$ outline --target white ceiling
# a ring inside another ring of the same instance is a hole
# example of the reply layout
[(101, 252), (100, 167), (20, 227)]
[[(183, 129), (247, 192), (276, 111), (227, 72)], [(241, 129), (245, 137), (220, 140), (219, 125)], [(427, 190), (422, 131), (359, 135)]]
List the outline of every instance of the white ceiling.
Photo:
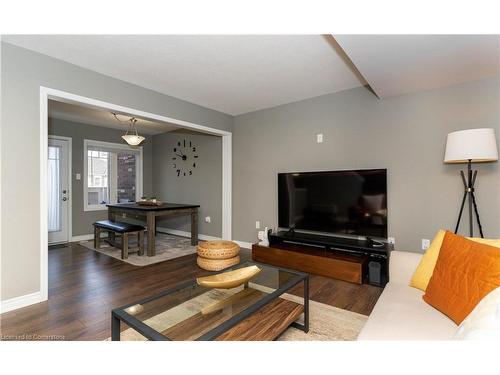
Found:
[(380, 98), (401, 94), (443, 87), (500, 74), (500, 40), (498, 35), (337, 35), (333, 36), (309, 35), (228, 35), (224, 36), (194, 35), (134, 35), (13, 35), (2, 37), (4, 41), (48, 55), (147, 88), (229, 114), (236, 115), (361, 86), (367, 83)]
[(500, 74), (500, 36), (496, 35), (335, 35), (334, 37), (379, 97), (387, 97), (407, 93), (444, 87), (460, 83), (482, 79)]
[[(95, 108), (49, 100), (49, 117), (74, 122), (99, 126), (125, 131), (128, 129), (129, 123), (120, 122), (115, 119), (111, 112)], [(137, 129), (140, 134), (152, 135), (159, 134), (175, 130), (179, 128), (172, 124), (160, 122), (156, 122), (136, 117), (138, 121), (136, 122)], [(117, 116), (122, 121), (127, 121), (131, 116)]]
[(172, 36), (164, 35), (158, 36), (144, 35), (136, 36), (114, 35), (7, 35), (2, 38), (7, 42), (81, 66), (97, 72), (229, 114), (235, 115), (360, 86), (366, 83), (358, 78), (326, 37), (318, 35), (228, 36)]

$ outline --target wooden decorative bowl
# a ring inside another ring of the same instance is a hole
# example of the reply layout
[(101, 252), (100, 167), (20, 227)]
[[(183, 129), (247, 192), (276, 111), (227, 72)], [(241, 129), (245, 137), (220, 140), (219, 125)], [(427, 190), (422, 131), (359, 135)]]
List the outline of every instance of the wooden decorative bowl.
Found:
[(238, 256), (232, 258), (226, 259), (208, 259), (198, 256), (197, 259), (197, 263), (200, 268), (211, 271), (219, 271), (234, 265), (238, 264), (240, 261), (240, 257)]
[(246, 267), (235, 270), (222, 273), (214, 275), (197, 278), (197, 283), (202, 286), (212, 288), (223, 289), (227, 289), (234, 288), (240, 285), (245, 283), (261, 271), (261, 269), (255, 265)]
[(197, 248), (197, 252), (199, 256), (208, 259), (227, 259), (232, 258), (238, 255), (240, 249), (239, 245), (231, 241), (219, 240), (212, 241), (206, 241), (199, 244)]
[(138, 304), (131, 306), (124, 310), (126, 312), (131, 315), (135, 315), (141, 313), (143, 310), (144, 312), (144, 307), (142, 305)]

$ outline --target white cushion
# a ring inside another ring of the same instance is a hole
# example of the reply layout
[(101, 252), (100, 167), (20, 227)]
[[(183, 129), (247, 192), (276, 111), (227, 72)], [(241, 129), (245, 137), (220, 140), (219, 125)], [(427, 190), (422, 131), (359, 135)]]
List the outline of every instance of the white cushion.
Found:
[(423, 255), (422, 253), (418, 253), (402, 251), (393, 251), (390, 253), (389, 280), (392, 283), (396, 283), (400, 284), (409, 285), (411, 279)]
[(357, 340), (448, 340), (452, 339), (457, 330), (457, 325), (450, 319), (446, 316), (423, 301), (422, 297), (423, 293), (421, 290), (412, 288), (405, 284), (401, 284), (390, 282), (386, 286), (360, 334)]
[(489, 339), (500, 340), (500, 287), (495, 289), (482, 299), (474, 309), (460, 325), (454, 337), (456, 339), (460, 340), (483, 339)]

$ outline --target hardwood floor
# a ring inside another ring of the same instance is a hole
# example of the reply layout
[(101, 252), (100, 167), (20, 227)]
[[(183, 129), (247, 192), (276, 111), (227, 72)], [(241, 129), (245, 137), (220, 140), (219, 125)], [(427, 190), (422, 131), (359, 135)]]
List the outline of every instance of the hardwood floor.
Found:
[[(113, 308), (156, 294), (174, 285), (205, 274), (196, 264), (196, 254), (143, 267), (133, 266), (73, 243), (68, 245), (51, 247), (49, 251), (49, 300), (35, 305), (2, 314), (0, 318), (0, 327), (1, 339), (53, 339), (76, 340), (103, 340), (111, 336), (110, 327), (110, 313)], [(311, 275), (310, 286), (310, 299), (359, 313), (369, 315), (382, 291), (381, 288), (368, 285), (358, 285), (319, 276)], [(250, 259), (250, 250), (241, 249), (241, 260)], [(297, 286), (292, 292), (301, 295), (301, 286)]]

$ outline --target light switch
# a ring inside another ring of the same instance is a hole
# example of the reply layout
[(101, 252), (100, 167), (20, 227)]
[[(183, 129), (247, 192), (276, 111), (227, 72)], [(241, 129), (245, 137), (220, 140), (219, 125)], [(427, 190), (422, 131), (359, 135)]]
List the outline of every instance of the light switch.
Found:
[(81, 175), (82, 174), (78, 173), (76, 175), (76, 180), (81, 180)]
[(256, 221), (255, 225), (256, 227), (256, 229), (260, 229), (260, 221)]
[(317, 134), (317, 143), (323, 143), (323, 134)]

